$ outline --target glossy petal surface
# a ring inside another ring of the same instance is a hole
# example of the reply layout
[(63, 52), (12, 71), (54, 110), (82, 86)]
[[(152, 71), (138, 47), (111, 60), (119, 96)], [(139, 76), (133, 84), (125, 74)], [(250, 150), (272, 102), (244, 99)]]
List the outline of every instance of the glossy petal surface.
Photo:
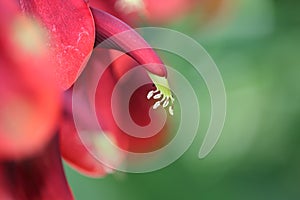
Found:
[(49, 41), (48, 45), (51, 51), (51, 59), (56, 74), (56, 78), (62, 88), (65, 89), (69, 88), (74, 82), (84, 67), (88, 59), (93, 48), (95, 36), (95, 32), (93, 18), (87, 5), (83, 0), (72, 0), (68, 1), (62, 0), (20, 0), (22, 9), (26, 12), (32, 15), (43, 24), (46, 29), (47, 29), (50, 41)]

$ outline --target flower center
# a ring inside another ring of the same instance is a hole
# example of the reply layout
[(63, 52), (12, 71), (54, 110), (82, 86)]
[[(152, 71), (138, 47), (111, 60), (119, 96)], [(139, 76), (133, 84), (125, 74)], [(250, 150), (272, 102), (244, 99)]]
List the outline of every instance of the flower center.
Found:
[(117, 0), (115, 4), (116, 9), (125, 13), (125, 14), (129, 14), (129, 13), (137, 11), (141, 11), (144, 10), (145, 6), (143, 0)]
[(157, 101), (153, 104), (153, 109), (157, 109), (160, 105), (161, 106), (164, 108), (168, 108), (169, 113), (173, 116), (174, 114), (173, 108), (174, 100), (173, 96), (168, 83), (167, 79), (164, 77), (157, 76), (153, 74), (149, 73), (148, 74), (149, 76), (155, 85), (156, 89), (157, 90), (152, 90), (148, 92), (147, 97), (148, 100), (152, 98)]

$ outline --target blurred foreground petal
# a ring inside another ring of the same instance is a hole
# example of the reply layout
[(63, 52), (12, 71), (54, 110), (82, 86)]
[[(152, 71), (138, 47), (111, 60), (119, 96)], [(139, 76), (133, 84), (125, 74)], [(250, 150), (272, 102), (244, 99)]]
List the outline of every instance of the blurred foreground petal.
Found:
[(72, 195), (64, 174), (60, 157), (58, 142), (58, 137), (56, 136), (47, 146), (43, 151), (38, 154), (24, 160), (16, 161), (10, 161), (0, 162), (0, 199), (7, 200), (42, 200), (69, 200), (74, 199)]
[(1, 97), (0, 104), (0, 158), (10, 159), (12, 158), (16, 159), (30, 155), (41, 149), (49, 140), (53, 135), (60, 108), (60, 91), (51, 74), (51, 65), (48, 61), (47, 50), (45, 46), (46, 38), (44, 37), (42, 28), (35, 20), (15, 13), (11, 10), (9, 16), (4, 13), (4, 17), (0, 19), (0, 25), (1, 29), (0, 38), (0, 93)]

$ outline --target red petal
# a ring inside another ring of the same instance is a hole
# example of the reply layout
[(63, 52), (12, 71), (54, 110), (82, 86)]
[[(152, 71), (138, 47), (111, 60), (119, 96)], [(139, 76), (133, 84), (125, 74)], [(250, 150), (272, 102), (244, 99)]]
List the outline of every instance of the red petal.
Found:
[(137, 24), (140, 22), (140, 18), (139, 13), (135, 12), (136, 13), (126, 13), (116, 9), (116, 0), (108, 0), (104, 1), (98, 0), (89, 0), (89, 4), (91, 7), (99, 9), (108, 13), (114, 16), (115, 16), (128, 24), (133, 25)]
[(11, 200), (15, 199), (22, 200), (32, 200), (36, 199), (51, 200), (66, 200), (73, 199), (72, 195), (64, 174), (58, 146), (58, 137), (55, 137), (41, 153), (25, 160), (19, 161), (10, 161), (0, 162), (0, 199)]
[[(83, 144), (79, 137), (79, 136), (76, 130), (72, 114), (72, 99), (71, 101), (72, 95), (71, 91), (67, 91), (65, 98), (65, 112), (62, 121), (60, 129), (60, 147), (62, 154), (63, 158), (73, 167), (82, 173), (89, 176), (96, 177), (100, 177), (105, 175), (108, 169), (108, 168), (104, 166), (97, 160), (92, 156)], [(81, 117), (84, 119), (84, 115)]]
[(162, 0), (164, 1), (158, 0), (141, 0), (141, 7), (139, 8), (129, 10), (128, 8), (126, 11), (126, 8), (130, 7), (130, 2), (123, 1), (123, 5), (120, 7), (116, 6), (122, 2), (122, 0), (108, 0), (104, 1), (96, 0), (90, 0), (89, 3), (91, 6), (105, 11), (111, 14), (132, 25), (137, 25), (144, 21), (154, 24), (162, 24), (169, 23), (181, 17), (186, 14), (194, 8), (198, 0)]
[[(96, 30), (97, 34), (96, 35), (97, 42), (100, 43), (107, 38), (111, 38), (112, 41), (109, 42), (110, 46), (107, 48), (112, 48), (126, 52), (141, 65), (146, 64), (145, 68), (152, 73), (161, 76), (166, 76), (166, 70), (162, 63), (161, 59), (159, 57), (155, 52), (143, 38), (133, 29), (123, 22), (109, 14), (100, 10), (95, 9), (91, 8), (95, 20)], [(122, 33), (116, 37), (118, 33)], [(115, 36), (112, 38), (110, 37)]]
[[(0, 38), (0, 94), (1, 98), (0, 103), (0, 159), (7, 158), (20, 158), (34, 153), (42, 148), (49, 140), (53, 136), (53, 132), (57, 119), (60, 106), (59, 102), (60, 98), (59, 96), (60, 92), (54, 81), (51, 77), (51, 73), (48, 69), (52, 66), (47, 62), (48, 58), (45, 56), (47, 50), (43, 44), (44, 40), (40, 33), (40, 27), (30, 19), (23, 16), (12, 15), (17, 10), (9, 10), (12, 12), (8, 15), (4, 14), (4, 17), (0, 19), (0, 25), (1, 29)], [(0, 7), (4, 8), (2, 4), (1, 2)], [(9, 5), (6, 9), (11, 9)], [(9, 19), (5, 17), (10, 15)], [(30, 40), (30, 45), (27, 44)]]
[(85, 65), (93, 48), (95, 35), (94, 22), (90, 10), (85, 2), (81, 0), (54, 0), (50, 1), (40, 0), (20, 0), (22, 9), (36, 17), (46, 28), (50, 36), (50, 41), (49, 45), (52, 53), (52, 57), (53, 67), (55, 67), (56, 76), (57, 80), (62, 88), (65, 89), (69, 88), (74, 82)]
[(161, 24), (170, 22), (175, 20), (181, 17), (189, 11), (194, 7), (197, 0), (166, 0), (162, 1), (154, 0), (144, 0), (146, 10), (145, 14), (148, 21), (155, 24)]

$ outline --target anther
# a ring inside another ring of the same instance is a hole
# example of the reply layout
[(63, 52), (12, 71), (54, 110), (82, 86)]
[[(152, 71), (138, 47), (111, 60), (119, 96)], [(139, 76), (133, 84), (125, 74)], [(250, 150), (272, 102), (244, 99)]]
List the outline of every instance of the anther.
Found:
[(152, 90), (148, 92), (147, 97), (148, 101), (154, 94), (155, 93), (159, 91), (157, 88), (156, 90)]
[(165, 102), (164, 100), (163, 106), (164, 108), (168, 106), (169, 102), (169, 100), (168, 98)]
[(157, 102), (153, 105), (153, 109), (157, 109), (160, 105), (160, 102), (159, 101)]
[(161, 98), (162, 94), (160, 93), (159, 93), (155, 95), (154, 94), (153, 99), (157, 99)]
[(169, 106), (169, 111), (170, 115), (174, 116), (172, 115), (174, 115), (173, 107), (171, 106)]

